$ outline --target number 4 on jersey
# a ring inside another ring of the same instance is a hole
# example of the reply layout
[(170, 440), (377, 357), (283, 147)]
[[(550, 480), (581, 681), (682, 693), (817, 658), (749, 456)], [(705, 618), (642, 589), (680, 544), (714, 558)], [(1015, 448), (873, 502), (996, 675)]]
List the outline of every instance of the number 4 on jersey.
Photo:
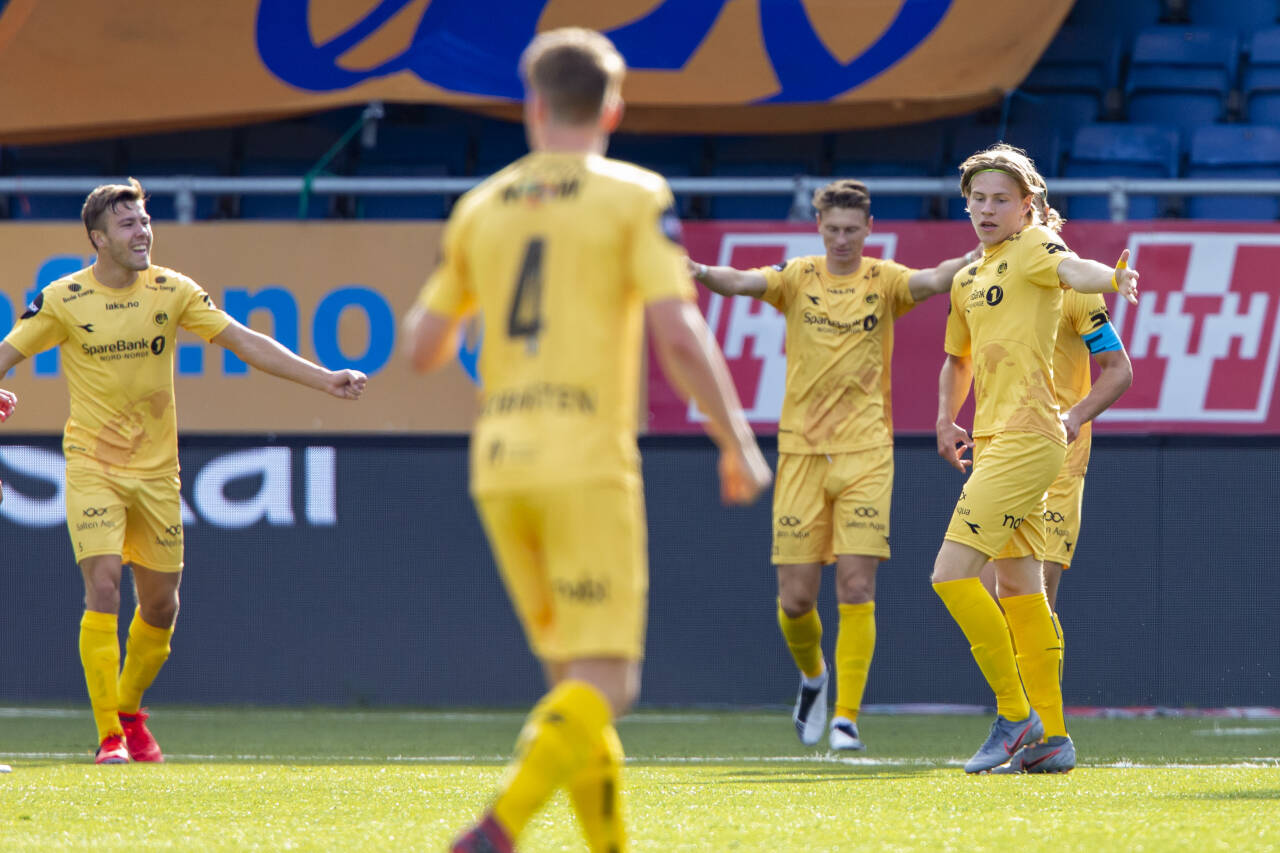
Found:
[(544, 241), (542, 237), (531, 238), (526, 246), (508, 318), (507, 333), (510, 338), (525, 338), (529, 354), (536, 353), (539, 334), (542, 328), (541, 308), (543, 284), (543, 257)]

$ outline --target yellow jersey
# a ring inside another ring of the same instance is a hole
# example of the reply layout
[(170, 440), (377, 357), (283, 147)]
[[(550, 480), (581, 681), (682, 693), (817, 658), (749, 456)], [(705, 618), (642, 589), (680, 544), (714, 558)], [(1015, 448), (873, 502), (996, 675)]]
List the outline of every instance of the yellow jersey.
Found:
[(63, 449), (68, 466), (94, 465), (109, 473), (145, 478), (173, 476), (179, 471), (173, 373), (176, 331), (180, 326), (210, 341), (232, 321), (195, 281), (170, 269), (153, 265), (138, 273), (136, 280), (126, 288), (107, 288), (97, 281), (90, 267), (43, 287), (4, 340), (27, 357), (58, 345), (69, 391), (71, 409), (64, 431)]
[(955, 356), (972, 358), (975, 405), (973, 437), (986, 437), (1009, 431), (1035, 432), (1066, 444), (1053, 374), (1053, 362), (1064, 292), (1056, 271), (1062, 260), (1074, 256), (1057, 233), (1041, 225), (1028, 226), (997, 245), (985, 247), (982, 260), (961, 269), (953, 279), (945, 339), (945, 352)]
[(645, 304), (667, 299), (693, 300), (670, 189), (661, 175), (595, 154), (535, 152), (513, 163), (460, 198), (444, 230), (441, 264), (425, 284), (418, 302), (427, 310), (458, 319), (478, 311), (486, 327), (478, 367), (482, 386), (480, 409), (471, 442), (472, 491), (476, 494), (606, 479), (639, 480), (639, 460), (635, 437)]
[[(1060, 409), (1064, 413), (1088, 394), (1092, 386), (1091, 350), (1086, 338), (1094, 335), (1110, 323), (1110, 318), (1102, 295), (1081, 293), (1068, 289), (1063, 293), (1063, 305), (1053, 363), (1054, 379)], [(1063, 470), (1068, 474), (1085, 475), (1091, 449), (1092, 422), (1086, 422), (1081, 428), (1077, 437), (1069, 446)]]
[(907, 284), (913, 270), (890, 260), (864, 257), (857, 272), (839, 277), (830, 273), (823, 256), (806, 256), (756, 270), (764, 274), (767, 288), (761, 298), (779, 310), (786, 318), (787, 367), (784, 400), (778, 428), (779, 452), (809, 454), (848, 452), (892, 444), (891, 366), (894, 320), (916, 305)]

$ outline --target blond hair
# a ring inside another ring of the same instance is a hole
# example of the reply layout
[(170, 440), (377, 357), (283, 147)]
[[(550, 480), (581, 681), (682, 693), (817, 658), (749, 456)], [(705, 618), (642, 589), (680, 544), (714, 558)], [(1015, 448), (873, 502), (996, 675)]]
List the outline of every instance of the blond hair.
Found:
[(519, 66), (526, 88), (535, 91), (546, 101), (552, 119), (563, 124), (578, 125), (593, 122), (601, 113), (606, 103), (618, 98), (626, 68), (623, 58), (609, 39), (596, 31), (575, 27), (567, 27), (541, 33), (532, 40), (522, 55)]
[(820, 216), (832, 208), (844, 208), (862, 211), (866, 216), (870, 217), (870, 196), (868, 188), (863, 182), (852, 179), (840, 179), (832, 182), (814, 191), (811, 204)]
[(146, 200), (146, 194), (141, 185), (135, 178), (130, 177), (127, 184), (107, 184), (96, 187), (89, 193), (82, 207), (81, 217), (91, 244), (96, 252), (98, 248), (91, 236), (94, 230), (104, 230), (103, 219), (109, 209), (113, 214), (123, 201), (142, 205)]
[(1018, 186), (1022, 197), (1030, 196), (1032, 200), (1031, 223), (1043, 225), (1056, 232), (1060, 231), (1065, 221), (1058, 212), (1047, 203), (1047, 184), (1037, 169), (1034, 162), (1024, 150), (1005, 143), (998, 143), (969, 157), (959, 167), (961, 174), (960, 188), (963, 196), (968, 199), (972, 182), (977, 175), (986, 171), (999, 171), (1011, 177)]

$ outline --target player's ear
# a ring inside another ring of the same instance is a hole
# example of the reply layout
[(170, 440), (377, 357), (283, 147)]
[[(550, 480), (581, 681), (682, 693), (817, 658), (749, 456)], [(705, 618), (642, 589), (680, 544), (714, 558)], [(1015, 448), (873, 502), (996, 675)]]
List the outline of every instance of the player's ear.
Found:
[(608, 99), (601, 109), (601, 129), (607, 133), (613, 133), (620, 124), (624, 113), (624, 103), (621, 97)]

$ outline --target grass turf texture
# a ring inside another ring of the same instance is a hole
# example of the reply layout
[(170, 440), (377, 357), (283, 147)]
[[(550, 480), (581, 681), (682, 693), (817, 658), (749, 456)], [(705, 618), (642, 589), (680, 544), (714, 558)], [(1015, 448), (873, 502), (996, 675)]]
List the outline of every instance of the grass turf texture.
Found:
[[(624, 779), (634, 851), (1039, 850), (1280, 850), (1280, 719), (1069, 720), (1082, 759), (1070, 776), (967, 777), (958, 766), (984, 738), (990, 717), (865, 715), (861, 726), (871, 752), (851, 758), (796, 743), (787, 711), (763, 713), (638, 713), (619, 725), (629, 759)], [(13, 765), (13, 773), (0, 776), (0, 844), (6, 850), (443, 850), (455, 832), (479, 813), (496, 783), (522, 720), (520, 713), (156, 709), (150, 724), (169, 760), (162, 766), (95, 767), (91, 762), (92, 724), (86, 712), (13, 709), (0, 712), (0, 760)], [(557, 795), (520, 839), (523, 851), (586, 850), (565, 799)]]

